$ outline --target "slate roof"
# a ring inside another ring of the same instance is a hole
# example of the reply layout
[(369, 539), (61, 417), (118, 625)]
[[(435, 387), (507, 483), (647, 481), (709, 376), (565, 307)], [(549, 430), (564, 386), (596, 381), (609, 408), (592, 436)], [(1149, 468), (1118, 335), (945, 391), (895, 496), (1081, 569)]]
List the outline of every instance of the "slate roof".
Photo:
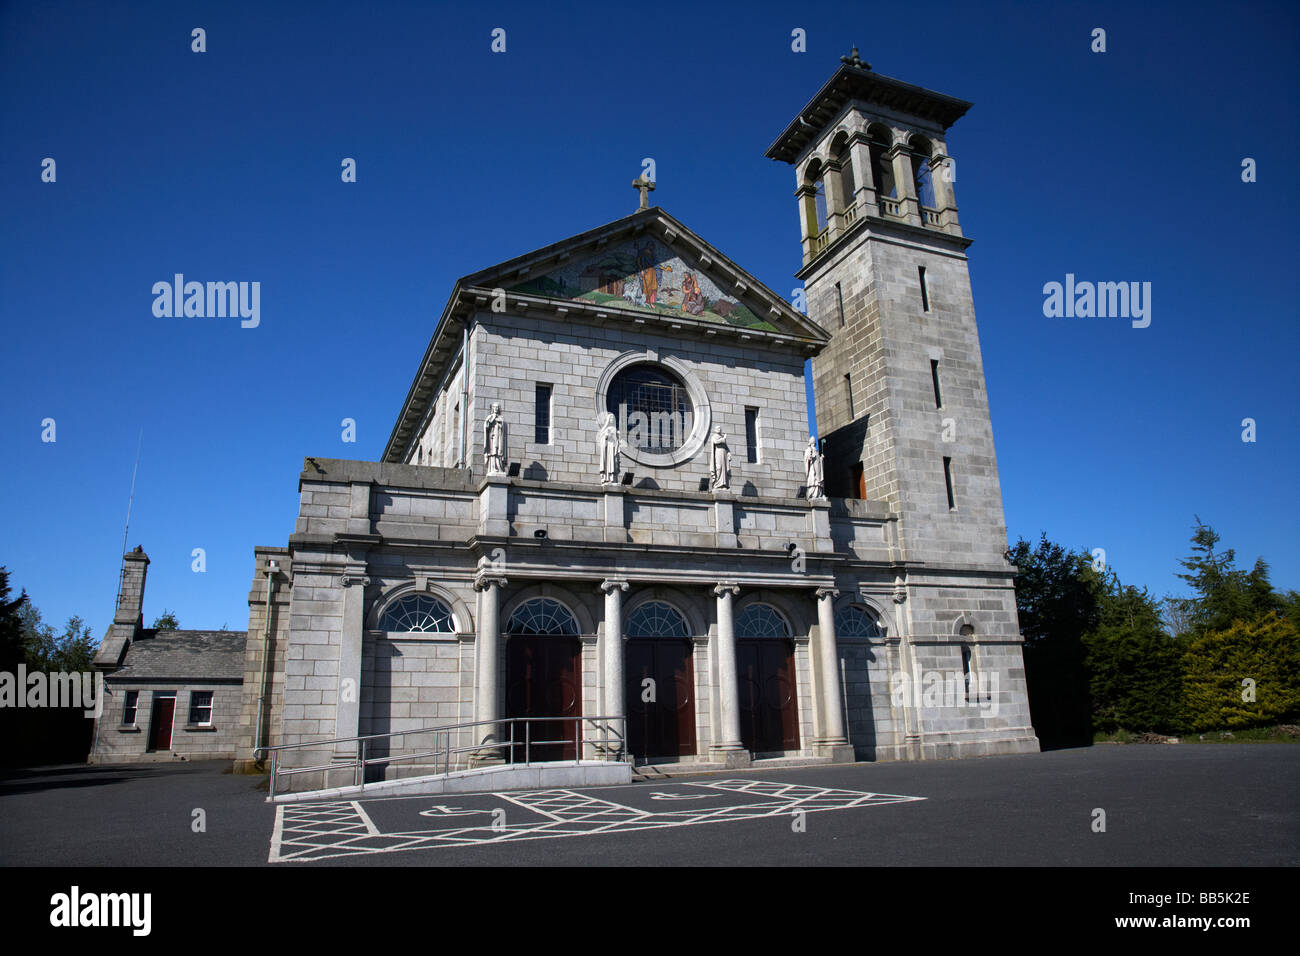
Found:
[(108, 681), (155, 680), (162, 679), (188, 683), (243, 680), (246, 631), (172, 630), (142, 629), (126, 651), (122, 667), (107, 677)]

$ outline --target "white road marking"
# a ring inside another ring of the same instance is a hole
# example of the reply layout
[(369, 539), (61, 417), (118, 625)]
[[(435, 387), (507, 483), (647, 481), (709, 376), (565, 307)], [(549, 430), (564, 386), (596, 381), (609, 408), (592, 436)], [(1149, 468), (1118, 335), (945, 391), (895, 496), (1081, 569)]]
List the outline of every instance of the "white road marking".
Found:
[(748, 804), (709, 808), (648, 811), (604, 800), (584, 792), (562, 789), (489, 794), (547, 819), (497, 828), (482, 825), (443, 830), (381, 833), (358, 802), (321, 804), (286, 804), (278, 807), (268, 862), (308, 861), (440, 846), (469, 846), (526, 840), (586, 836), (598, 833), (628, 833), (644, 830), (785, 816), (792, 812), (820, 812), (886, 804), (922, 801), (924, 797), (884, 794), (755, 780), (736, 779), (706, 782), (685, 782), (680, 785), (759, 798)]
[(352, 800), (351, 805), (361, 819), (371, 836), (380, 835), (380, 832), (371, 819), (365, 812), (360, 803)]

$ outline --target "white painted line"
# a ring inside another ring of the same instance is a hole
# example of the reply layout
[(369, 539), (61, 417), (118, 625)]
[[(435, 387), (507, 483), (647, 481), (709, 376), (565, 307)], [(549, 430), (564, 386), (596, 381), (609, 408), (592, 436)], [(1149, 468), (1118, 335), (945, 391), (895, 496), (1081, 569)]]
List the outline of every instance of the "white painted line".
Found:
[(275, 820), (268, 859), (268, 864), (280, 861), (280, 849), (282, 840), (283, 828), (283, 818), (284, 806), (278, 806), (276, 812)]
[(553, 813), (542, 810), (516, 799), (508, 793), (497, 793), (492, 795), (498, 797), (541, 816), (548, 818), (553, 821), (560, 822), (567, 822), (565, 818)]
[(366, 827), (368, 833), (372, 836), (379, 836), (382, 834), (362, 808), (359, 802), (353, 801), (351, 805)]

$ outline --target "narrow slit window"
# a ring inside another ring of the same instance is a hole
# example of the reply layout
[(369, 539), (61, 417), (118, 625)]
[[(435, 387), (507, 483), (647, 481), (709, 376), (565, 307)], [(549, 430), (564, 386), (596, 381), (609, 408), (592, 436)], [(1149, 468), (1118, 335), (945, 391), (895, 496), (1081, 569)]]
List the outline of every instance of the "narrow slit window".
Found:
[(835, 286), (837, 301), (839, 323), (839, 327), (843, 328), (846, 325), (841, 285), (838, 281)]
[(963, 643), (960, 647), (960, 654), (962, 666), (965, 689), (965, 699), (968, 703), (972, 701), (971, 688), (971, 676), (972, 672), (971, 661), (971, 649), (967, 644)]
[(121, 724), (124, 726), (134, 726), (137, 718), (137, 714), (139, 691), (127, 691), (125, 694)]
[(849, 414), (851, 419), (855, 417), (854, 397), (851, 378), (851, 374), (845, 374), (844, 379), (846, 390)]
[(935, 405), (936, 409), (942, 408), (942, 402), (939, 371), (939, 361), (932, 359), (930, 363), (931, 367)]
[(923, 266), (918, 267), (919, 277), (919, 281), (923, 310), (926, 312), (930, 311), (926, 273), (926, 268)]
[(950, 510), (955, 510), (955, 504), (952, 475), (952, 459), (949, 457), (944, 457), (943, 462), (948, 505)]
[(758, 421), (759, 409), (755, 407), (745, 407), (745, 430), (748, 462), (755, 463), (759, 462), (759, 425)]
[(535, 394), (535, 444), (550, 444), (550, 439), (552, 384), (537, 383)]

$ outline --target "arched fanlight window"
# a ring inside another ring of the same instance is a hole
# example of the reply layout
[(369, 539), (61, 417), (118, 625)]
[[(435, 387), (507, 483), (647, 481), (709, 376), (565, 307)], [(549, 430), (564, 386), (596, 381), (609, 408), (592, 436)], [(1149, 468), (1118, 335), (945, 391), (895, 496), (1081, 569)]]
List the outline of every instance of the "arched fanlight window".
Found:
[(750, 604), (737, 614), (734, 623), (735, 637), (740, 638), (774, 638), (789, 637), (791, 633), (789, 625), (781, 614), (772, 606), (765, 604)]
[(507, 627), (507, 632), (512, 635), (531, 636), (535, 635), (550, 636), (578, 636), (581, 632), (575, 616), (562, 604), (550, 598), (535, 598), (524, 602), (512, 612)]
[(447, 604), (435, 597), (425, 594), (410, 594), (395, 601), (386, 608), (379, 620), (379, 630), (391, 632), (430, 633), (454, 633), (456, 628), (452, 612)]
[(836, 612), (834, 623), (837, 637), (862, 638), (879, 638), (884, 636), (884, 632), (875, 613), (868, 608), (858, 605), (847, 605)]
[(637, 606), (628, 616), (625, 627), (626, 635), (631, 638), (685, 638), (690, 636), (690, 629), (682, 614), (669, 604), (658, 601), (650, 601)]

